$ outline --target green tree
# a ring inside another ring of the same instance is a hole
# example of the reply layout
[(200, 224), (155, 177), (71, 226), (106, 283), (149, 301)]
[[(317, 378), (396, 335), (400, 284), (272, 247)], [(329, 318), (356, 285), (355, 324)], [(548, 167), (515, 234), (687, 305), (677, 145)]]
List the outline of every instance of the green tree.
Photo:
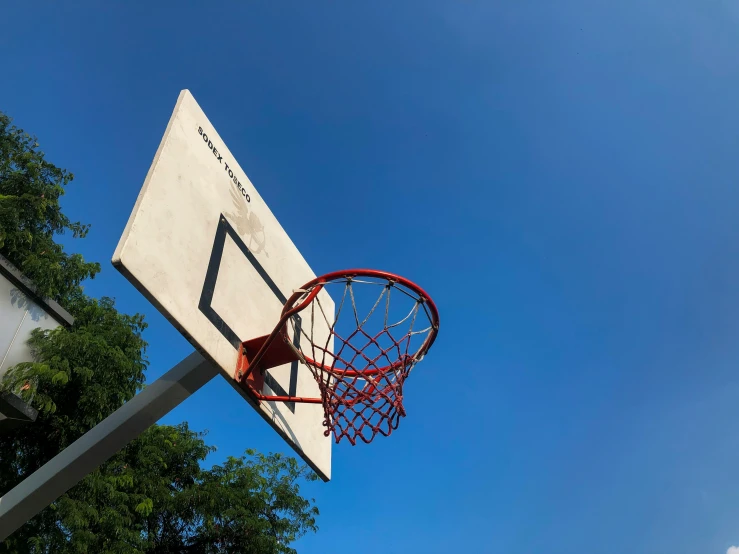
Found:
[(80, 254), (67, 254), (55, 239), (56, 235), (71, 232), (74, 237), (84, 238), (89, 230), (88, 225), (70, 221), (61, 211), (59, 200), (73, 178), (72, 174), (46, 161), (44, 153), (40, 151), (37, 139), (13, 125), (7, 115), (0, 112), (0, 252), (36, 284), (41, 294), (63, 303), (68, 303), (74, 294), (80, 292), (79, 283), (85, 279), (94, 277), (100, 270), (100, 264), (85, 262)]
[[(251, 451), (206, 470), (201, 466), (213, 448), (204, 443), (204, 435), (182, 426), (153, 426), (1, 544), (0, 553), (85, 552), (95, 553), (252, 552), (283, 554), (294, 552), (290, 544), (305, 533), (316, 531), (317, 507), (300, 495), (299, 484), (316, 476), (291, 458), (275, 454), (267, 456)], [(67, 254), (55, 238), (66, 231), (83, 239), (90, 227), (67, 219), (58, 202), (73, 175), (46, 161), (36, 139), (13, 126), (10, 119), (0, 112), (0, 252), (35, 282), (43, 295), (58, 301), (76, 317), (73, 327), (33, 332), (30, 341), (34, 361), (16, 365), (4, 377), (0, 388), (16, 392), (40, 411), (36, 423), (0, 435), (0, 495), (6, 492), (136, 394), (143, 386), (146, 366), (143, 316), (118, 313), (112, 298), (93, 299), (84, 294), (80, 283), (100, 272), (99, 264), (87, 262), (79, 254)]]

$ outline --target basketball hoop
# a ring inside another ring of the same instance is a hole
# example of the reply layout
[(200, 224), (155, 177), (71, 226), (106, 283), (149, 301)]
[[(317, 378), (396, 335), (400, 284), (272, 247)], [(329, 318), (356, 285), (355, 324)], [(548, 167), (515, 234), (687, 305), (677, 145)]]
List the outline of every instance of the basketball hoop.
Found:
[[(439, 318), (435, 304), (421, 288), (400, 276), (376, 270), (355, 269), (335, 272), (316, 278), (294, 292), (285, 304), (278, 322), (271, 334), (244, 342), (239, 351), (235, 379), (257, 401), (269, 401), (323, 404), (325, 435), (333, 434), (337, 443), (345, 437), (353, 446), (358, 439), (368, 444), (378, 433), (388, 437), (406, 414), (403, 405), (403, 384), (413, 368), (429, 350), (438, 334)], [(318, 384), (321, 398), (263, 395), (265, 370), (296, 360), (307, 366)], [(330, 300), (327, 294), (328, 287), (343, 289), (334, 298), (340, 298), (334, 314), (324, 311)]]

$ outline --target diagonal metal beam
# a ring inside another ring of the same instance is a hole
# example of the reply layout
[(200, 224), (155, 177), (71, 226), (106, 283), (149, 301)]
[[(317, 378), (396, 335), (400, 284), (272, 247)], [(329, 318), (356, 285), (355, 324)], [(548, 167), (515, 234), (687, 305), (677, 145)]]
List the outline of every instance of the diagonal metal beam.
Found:
[(153, 383), (19, 484), (0, 499), (0, 541), (4, 540), (25, 523), (62, 495), (95, 469), (208, 382), (219, 372), (215, 367), (196, 352), (186, 358)]

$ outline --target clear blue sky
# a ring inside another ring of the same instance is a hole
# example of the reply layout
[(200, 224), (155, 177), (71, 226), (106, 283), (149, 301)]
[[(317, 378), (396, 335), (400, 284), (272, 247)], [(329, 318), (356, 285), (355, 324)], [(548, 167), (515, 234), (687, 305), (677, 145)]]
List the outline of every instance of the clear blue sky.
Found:
[[(727, 0), (517, 1), (447, 0), (364, 2), (251, 0), (194, 7), (186, 2), (112, 3), (6, 2), (2, 9), (0, 108), (39, 138), (50, 160), (77, 174), (64, 203), (71, 216), (93, 224), (91, 235), (69, 246), (104, 264), (104, 272), (87, 287), (91, 294), (115, 296), (122, 310), (147, 314), (152, 380), (191, 351), (184, 339), (108, 264), (181, 88), (190, 89), (253, 182), (317, 273), (355, 265), (388, 269), (418, 281), (436, 298), (443, 319), (439, 340), (406, 387), (408, 415), (395, 435), (367, 446), (335, 448), (333, 482), (311, 484), (306, 490), (321, 507), (320, 532), (299, 542), (300, 552), (481, 552), (499, 554), (723, 554), (739, 541), (739, 231), (737, 223), (739, 155), (739, 6)], [(216, 380), (166, 418), (166, 423), (187, 420), (220, 448), (213, 462), (246, 449), (285, 450), (281, 442), (224, 381)]]

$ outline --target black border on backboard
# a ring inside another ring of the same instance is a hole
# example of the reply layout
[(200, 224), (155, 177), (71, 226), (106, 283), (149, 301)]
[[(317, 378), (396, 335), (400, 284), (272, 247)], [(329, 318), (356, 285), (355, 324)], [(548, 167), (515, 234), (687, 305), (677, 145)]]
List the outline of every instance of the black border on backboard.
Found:
[[(205, 279), (198, 306), (200, 311), (229, 342), (237, 351), (244, 339), (240, 338), (212, 307), (212, 302), (227, 236), (235, 243), (244, 256), (254, 268), (281, 304), (285, 304), (287, 299), (237, 233), (222, 213), (219, 220)], [(265, 383), (277, 396), (287, 396), (288, 392), (267, 372), (265, 376)], [(298, 361), (293, 361), (291, 367), (289, 389), (289, 396), (297, 396), (297, 389)], [(300, 334), (300, 317), (295, 315), (295, 332), (293, 339), (295, 347), (299, 346)], [(295, 406), (293, 402), (285, 402), (285, 406), (295, 414)], [(275, 313), (275, 322), (280, 314)], [(250, 339), (255, 337), (246, 337)]]

